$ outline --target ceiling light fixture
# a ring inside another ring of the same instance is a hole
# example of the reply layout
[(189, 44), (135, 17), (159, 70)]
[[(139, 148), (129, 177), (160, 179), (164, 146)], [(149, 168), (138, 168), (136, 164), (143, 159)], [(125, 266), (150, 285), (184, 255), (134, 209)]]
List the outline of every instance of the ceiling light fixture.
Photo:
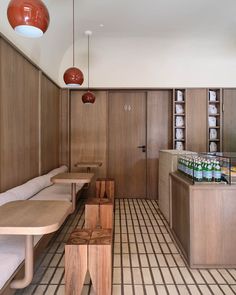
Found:
[(90, 65), (90, 37), (92, 34), (92, 32), (90, 31), (85, 31), (85, 34), (88, 38), (88, 88), (87, 92), (83, 94), (82, 99), (83, 103), (94, 103), (96, 98), (94, 94), (95, 93), (92, 93), (89, 89), (89, 77), (90, 73), (89, 69)]
[(65, 72), (64, 75), (64, 81), (67, 86), (72, 86), (74, 87), (82, 85), (83, 81), (84, 81), (84, 77), (82, 72), (79, 68), (75, 67), (75, 15), (74, 0), (73, 1), (73, 67), (68, 68)]
[(46, 31), (49, 25), (50, 19), (49, 13), (44, 3), (40, 0), (11, 0), (8, 6), (7, 13), (8, 20), (13, 29), (19, 34), (26, 37), (35, 38), (41, 37)]

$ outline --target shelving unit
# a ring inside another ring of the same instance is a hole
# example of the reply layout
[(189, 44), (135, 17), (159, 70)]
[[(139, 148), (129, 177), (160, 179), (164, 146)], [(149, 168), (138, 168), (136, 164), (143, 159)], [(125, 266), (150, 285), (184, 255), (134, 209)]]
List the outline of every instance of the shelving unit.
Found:
[(207, 143), (208, 151), (211, 152), (218, 152), (222, 151), (222, 90), (220, 89), (208, 89), (207, 110), (207, 120), (208, 136)]
[(186, 121), (185, 117), (186, 111), (186, 93), (185, 89), (174, 89), (173, 92), (173, 119), (173, 149), (184, 150), (185, 150), (186, 146)]

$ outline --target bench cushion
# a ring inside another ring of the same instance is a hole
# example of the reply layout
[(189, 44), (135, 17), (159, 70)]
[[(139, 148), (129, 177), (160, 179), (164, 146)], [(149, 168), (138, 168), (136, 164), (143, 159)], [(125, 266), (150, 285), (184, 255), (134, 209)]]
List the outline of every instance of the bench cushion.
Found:
[[(13, 274), (21, 263), (22, 263), (25, 257), (24, 248), (25, 239), (24, 236), (16, 236), (0, 235), (0, 286), (0, 290), (5, 284)], [(42, 236), (34, 236), (34, 245), (36, 245)]]

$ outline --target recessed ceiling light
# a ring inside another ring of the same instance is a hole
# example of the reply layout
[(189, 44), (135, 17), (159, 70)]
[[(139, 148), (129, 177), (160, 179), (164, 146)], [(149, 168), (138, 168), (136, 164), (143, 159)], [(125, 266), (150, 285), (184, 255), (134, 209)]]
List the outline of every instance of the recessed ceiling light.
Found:
[(104, 24), (101, 23), (99, 26), (102, 27), (104, 27)]

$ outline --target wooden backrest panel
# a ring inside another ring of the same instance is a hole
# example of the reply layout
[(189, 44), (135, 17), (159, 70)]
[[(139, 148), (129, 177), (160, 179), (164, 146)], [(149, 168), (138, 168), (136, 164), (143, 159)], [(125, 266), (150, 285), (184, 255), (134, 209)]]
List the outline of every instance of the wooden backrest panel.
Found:
[(42, 75), (41, 84), (41, 174), (47, 173), (49, 171), (59, 166), (59, 115), (60, 93), (60, 89), (44, 75)]
[(0, 38), (0, 126), (0, 191), (2, 192), (14, 186), (19, 185), (28, 180), (38, 175), (39, 157), (39, 130), (38, 126), (39, 118), (39, 95), (39, 71), (9, 44), (4, 39)]

